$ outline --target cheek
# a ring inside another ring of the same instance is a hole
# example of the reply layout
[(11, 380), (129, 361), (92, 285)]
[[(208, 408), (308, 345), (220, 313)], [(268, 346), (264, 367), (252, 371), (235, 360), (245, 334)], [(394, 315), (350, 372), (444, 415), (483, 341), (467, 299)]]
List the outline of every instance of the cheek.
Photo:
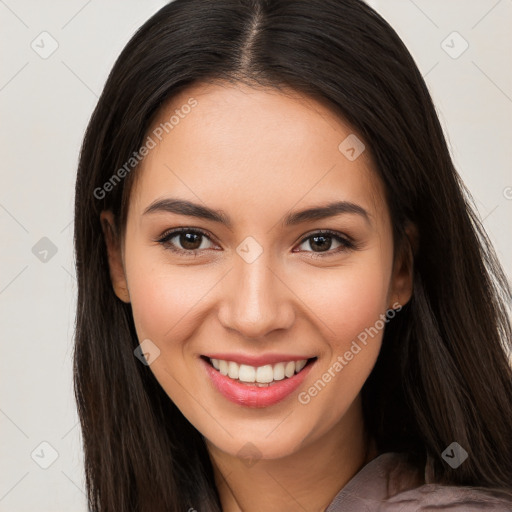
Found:
[(202, 299), (206, 298), (209, 292), (218, 280), (218, 276), (210, 270), (202, 270), (197, 267), (188, 268), (175, 266), (147, 261), (148, 265), (144, 265), (144, 259), (135, 257), (130, 265), (127, 260), (127, 272), (134, 323), (139, 341), (149, 339), (158, 347), (160, 354), (151, 365), (151, 371), (164, 390), (187, 418), (195, 425), (201, 425), (204, 421), (202, 408), (198, 408), (196, 401), (189, 398), (201, 396), (200, 384), (197, 379), (190, 379), (192, 372), (197, 370), (194, 358), (190, 357), (193, 351), (194, 341), (202, 322)]
[(321, 327), (325, 339), (329, 340), (329, 347), (332, 353), (343, 353), (351, 343), (355, 339), (368, 328), (372, 327), (387, 310), (390, 275), (389, 265), (383, 255), (369, 253), (355, 263), (340, 267), (336, 269), (327, 269), (317, 270), (314, 278), (304, 276), (302, 280), (304, 287), (298, 293), (303, 297), (308, 297), (305, 301), (307, 308), (314, 312), (320, 321), (315, 322)]
[(355, 264), (338, 269), (329, 273), (319, 274), (314, 288), (308, 287), (308, 306), (319, 318), (317, 325), (321, 329), (325, 353), (315, 381), (302, 394), (298, 399), (309, 411), (318, 410), (324, 422), (323, 429), (327, 428), (339, 420), (345, 413), (361, 389), (371, 372), (379, 354), (385, 325), (389, 282), (390, 276), (389, 259), (383, 254), (369, 252)]
[(133, 253), (132, 257), (126, 261), (126, 268), (130, 293), (130, 297), (136, 330), (140, 340), (147, 338), (157, 340), (185, 339), (194, 333), (190, 328), (191, 321), (194, 317), (194, 312), (201, 308), (201, 300), (214, 285), (216, 281), (211, 270), (203, 269), (199, 267), (179, 267), (168, 264), (149, 254), (149, 250), (145, 255), (142, 251), (138, 255)]

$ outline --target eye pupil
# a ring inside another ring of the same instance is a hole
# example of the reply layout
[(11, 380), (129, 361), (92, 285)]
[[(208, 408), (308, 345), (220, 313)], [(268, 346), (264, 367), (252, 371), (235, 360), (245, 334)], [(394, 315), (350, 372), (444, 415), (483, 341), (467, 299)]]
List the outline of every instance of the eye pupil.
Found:
[[(320, 235), (321, 236), (316, 236), (312, 237), (313, 242), (315, 243), (311, 243), (311, 248), (312, 246), (314, 252), (322, 252), (324, 251), (321, 249), (328, 250), (330, 247), (332, 242), (332, 238), (330, 236)], [(324, 244), (320, 243), (320, 250), (318, 251), (315, 249), (315, 245), (313, 244), (318, 244), (318, 240), (320, 240), (324, 241)], [(329, 242), (325, 243), (326, 239)]]
[[(180, 242), (181, 246), (185, 249), (194, 250), (199, 248), (201, 244), (200, 243), (200, 238), (202, 235), (194, 233), (187, 232), (180, 235)], [(199, 241), (199, 244), (196, 243)]]

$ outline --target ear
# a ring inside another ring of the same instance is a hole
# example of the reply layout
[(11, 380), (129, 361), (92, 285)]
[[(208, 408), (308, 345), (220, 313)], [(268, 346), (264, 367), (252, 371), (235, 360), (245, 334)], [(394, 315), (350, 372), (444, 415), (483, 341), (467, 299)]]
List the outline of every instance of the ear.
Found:
[(394, 265), (391, 287), (391, 298), (393, 302), (389, 307), (394, 309), (398, 309), (398, 305), (403, 306), (410, 300), (413, 290), (413, 278), (414, 258), (418, 245), (418, 232), (416, 226), (412, 223), (408, 223), (405, 228), (406, 238), (396, 258)]
[(108, 210), (103, 210), (100, 215), (100, 220), (107, 249), (108, 255), (108, 260), (111, 280), (115, 294), (121, 300), (126, 303), (130, 302), (129, 294), (123, 261), (120, 237), (117, 235), (115, 227), (114, 216), (112, 212)]

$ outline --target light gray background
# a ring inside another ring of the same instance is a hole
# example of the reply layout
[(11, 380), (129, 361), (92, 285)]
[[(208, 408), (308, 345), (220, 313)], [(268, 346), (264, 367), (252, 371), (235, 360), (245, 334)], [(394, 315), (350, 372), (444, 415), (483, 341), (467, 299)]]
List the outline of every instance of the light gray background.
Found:
[[(167, 2), (160, 0), (90, 0), (42, 1), (30, 0), (0, 0), (0, 73), (1, 151), (0, 224), (1, 228), (0, 315), (2, 354), (0, 361), (1, 390), (0, 399), (0, 511), (86, 511), (80, 431), (73, 397), (71, 362), (76, 285), (72, 249), (72, 228), (74, 185), (79, 148), (88, 121), (112, 64), (130, 37), (141, 24)], [(512, 218), (512, 177), (510, 167), (512, 152), (512, 71), (509, 60), (512, 53), (512, 0), (383, 0), (370, 2), (395, 28), (412, 53), (429, 86), (446, 133), (457, 168), (473, 194), (484, 224), (510, 277), (512, 273), (510, 226)], [(51, 38), (39, 35), (46, 30), (59, 46), (46, 60), (32, 49), (31, 44), (41, 52), (51, 49)], [(49, 242), (40, 239), (47, 236), (58, 252), (43, 253)], [(451, 32), (457, 31), (470, 47), (454, 59), (466, 43)], [(59, 455), (46, 470), (39, 466), (52, 462), (52, 449)]]

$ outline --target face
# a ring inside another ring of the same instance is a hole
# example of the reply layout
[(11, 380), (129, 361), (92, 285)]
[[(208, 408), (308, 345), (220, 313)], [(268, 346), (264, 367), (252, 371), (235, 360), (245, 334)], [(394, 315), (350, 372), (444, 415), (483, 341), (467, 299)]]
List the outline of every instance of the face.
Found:
[[(107, 236), (112, 280), (117, 297), (131, 304), (138, 337), (153, 359), (149, 367), (172, 401), (213, 447), (235, 456), (249, 442), (256, 446), (261, 458), (283, 457), (343, 425), (377, 359), (388, 308), (406, 303), (410, 296), (410, 276), (403, 263), (394, 258), (391, 223), (382, 185), (372, 165), (369, 146), (360, 154), (353, 130), (322, 103), (298, 94), (216, 83), (196, 85), (174, 98), (161, 112), (148, 133), (157, 143), (144, 158), (132, 189), (124, 239), (117, 245)], [(175, 114), (180, 118), (166, 131), (159, 128)], [(102, 214), (105, 227), (113, 219), (109, 211)]]

